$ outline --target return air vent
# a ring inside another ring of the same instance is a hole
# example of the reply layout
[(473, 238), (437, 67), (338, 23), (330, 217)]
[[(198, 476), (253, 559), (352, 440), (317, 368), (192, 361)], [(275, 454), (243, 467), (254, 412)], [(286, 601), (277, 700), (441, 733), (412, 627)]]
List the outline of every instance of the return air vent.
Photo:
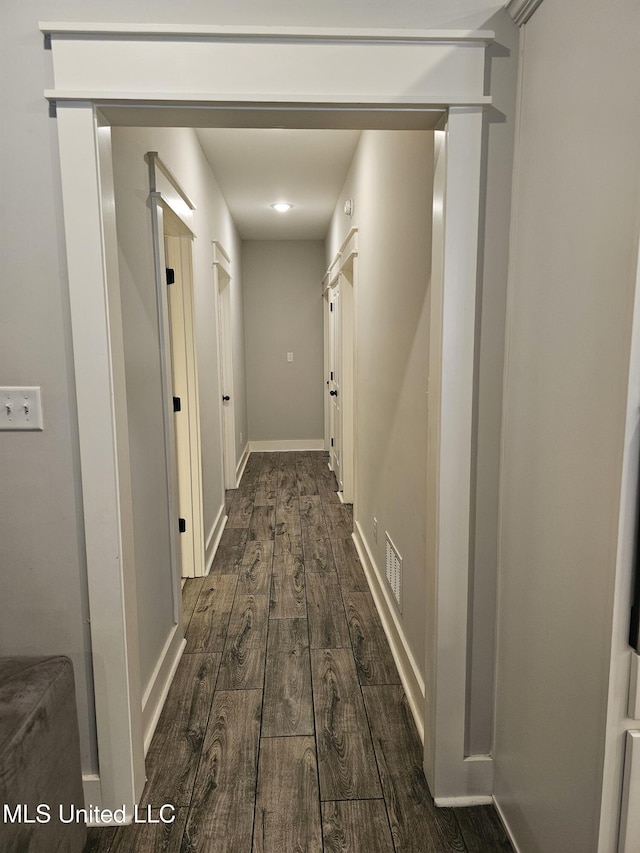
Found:
[(395, 546), (390, 538), (388, 533), (385, 533), (386, 567), (386, 573), (387, 581), (394, 596), (397, 602), (400, 612), (402, 612), (402, 559)]

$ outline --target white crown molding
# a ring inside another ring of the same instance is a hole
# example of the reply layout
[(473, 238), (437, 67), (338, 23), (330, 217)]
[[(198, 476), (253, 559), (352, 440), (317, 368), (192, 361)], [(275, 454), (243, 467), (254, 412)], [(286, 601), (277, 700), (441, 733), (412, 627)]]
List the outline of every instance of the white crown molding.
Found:
[(346, 28), (298, 27), (198, 25), (64, 22), (39, 22), (39, 29), (44, 35), (55, 36), (80, 37), (89, 35), (96, 37), (116, 37), (124, 35), (138, 37), (163, 37), (183, 39), (236, 39), (249, 41), (332, 40), (353, 42), (358, 41), (443, 42), (451, 43), (475, 41), (489, 43), (495, 39), (495, 31), (465, 29), (461, 30), (451, 29), (444, 30), (385, 28)]
[(522, 26), (528, 21), (542, 2), (542, 0), (510, 0), (505, 7), (507, 11), (518, 27)]

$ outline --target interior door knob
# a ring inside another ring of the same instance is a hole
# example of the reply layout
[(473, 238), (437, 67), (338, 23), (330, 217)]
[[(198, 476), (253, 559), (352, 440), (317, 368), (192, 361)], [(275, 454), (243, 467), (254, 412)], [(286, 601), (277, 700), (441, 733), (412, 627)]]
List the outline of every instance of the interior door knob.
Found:
[(230, 396), (228, 395), (223, 395), (222, 398), (223, 401), (226, 402), (230, 401)]

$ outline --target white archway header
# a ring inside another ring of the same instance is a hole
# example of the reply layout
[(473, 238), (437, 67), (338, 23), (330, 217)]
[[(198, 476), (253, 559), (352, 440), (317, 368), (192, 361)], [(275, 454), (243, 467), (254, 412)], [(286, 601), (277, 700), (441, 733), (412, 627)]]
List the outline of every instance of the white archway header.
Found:
[(485, 45), (495, 37), (491, 31), (443, 31), (241, 28), (41, 23), (40, 27), (53, 53), (55, 88), (44, 93), (52, 100), (90, 100), (102, 104), (136, 100), (139, 104), (170, 103), (181, 105), (248, 103), (330, 104), (408, 106), (479, 106), (491, 102), (484, 92)]

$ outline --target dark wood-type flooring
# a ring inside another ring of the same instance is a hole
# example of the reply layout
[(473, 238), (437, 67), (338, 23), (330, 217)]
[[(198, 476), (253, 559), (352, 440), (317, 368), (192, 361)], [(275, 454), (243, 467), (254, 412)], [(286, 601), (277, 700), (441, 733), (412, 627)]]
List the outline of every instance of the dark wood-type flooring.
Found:
[(85, 853), (375, 853), (449, 853), (505, 853), (512, 850), (492, 806), (442, 810), (434, 806), (422, 770), (422, 749), (400, 680), (351, 537), (352, 511), (338, 500), (334, 478), (322, 452), (252, 453), (239, 488), (228, 493), (228, 521), (209, 576), (185, 582), (183, 600), (187, 645), (146, 759), (148, 780), (141, 803), (157, 820), (160, 806), (173, 804), (176, 818), (172, 824), (152, 823), (91, 830)]

